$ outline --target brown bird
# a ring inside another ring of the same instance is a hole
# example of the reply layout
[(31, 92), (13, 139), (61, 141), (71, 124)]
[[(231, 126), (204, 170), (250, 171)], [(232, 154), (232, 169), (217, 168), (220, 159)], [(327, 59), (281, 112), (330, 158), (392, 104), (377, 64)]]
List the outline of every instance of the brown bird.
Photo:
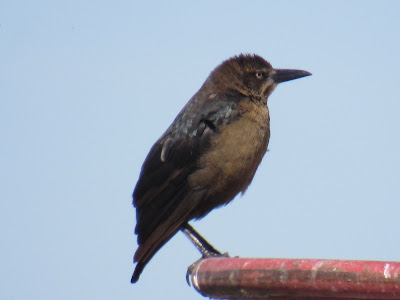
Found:
[(139, 246), (133, 259), (137, 264), (131, 280), (135, 284), (146, 265), (156, 252), (181, 229), (195, 244), (204, 256), (222, 255), (215, 249), (188, 224), (189, 220), (202, 218), (215, 208), (228, 203), (240, 192), (244, 193), (251, 182), (258, 167), (267, 149), (270, 136), (270, 119), (267, 104), (268, 97), (279, 83), (311, 75), (308, 71), (288, 69), (273, 69), (271, 64), (258, 55), (242, 54), (225, 61), (212, 72), (200, 89), (190, 100), (181, 111), (167, 130), (152, 147), (142, 167), (139, 179), (133, 193), (133, 204), (136, 209), (137, 224), (135, 229)]

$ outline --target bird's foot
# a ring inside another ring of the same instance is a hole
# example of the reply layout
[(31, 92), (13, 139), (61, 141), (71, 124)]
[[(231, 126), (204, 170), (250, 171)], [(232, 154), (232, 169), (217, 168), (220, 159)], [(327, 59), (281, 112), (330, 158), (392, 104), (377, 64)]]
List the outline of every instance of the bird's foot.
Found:
[(203, 254), (201, 258), (197, 260), (188, 267), (186, 274), (186, 280), (188, 285), (191, 286), (190, 282), (190, 278), (195, 267), (199, 262), (205, 259), (211, 258), (215, 258), (222, 257), (228, 258), (230, 257), (228, 253), (229, 252), (221, 253), (217, 250), (215, 251), (204, 251)]

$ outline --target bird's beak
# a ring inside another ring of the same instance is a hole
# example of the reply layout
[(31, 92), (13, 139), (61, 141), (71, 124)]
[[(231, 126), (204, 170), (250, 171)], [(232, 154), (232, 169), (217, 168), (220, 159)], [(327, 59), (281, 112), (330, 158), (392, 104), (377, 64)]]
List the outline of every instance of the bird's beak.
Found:
[(310, 72), (302, 70), (290, 69), (274, 69), (276, 73), (271, 77), (272, 79), (275, 83), (279, 83), (296, 79), (312, 75)]

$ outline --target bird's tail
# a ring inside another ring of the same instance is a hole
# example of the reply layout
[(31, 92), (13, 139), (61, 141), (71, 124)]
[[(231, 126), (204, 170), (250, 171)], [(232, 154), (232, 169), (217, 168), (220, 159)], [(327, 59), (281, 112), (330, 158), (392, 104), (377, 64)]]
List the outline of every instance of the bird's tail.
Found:
[(185, 195), (177, 206), (165, 220), (154, 229), (143, 243), (140, 244), (134, 256), (134, 262), (137, 262), (131, 281), (133, 283), (137, 282), (141, 273), (146, 265), (160, 248), (166, 243), (180, 230), (182, 225), (188, 221), (192, 212), (197, 206), (200, 201), (205, 197), (207, 191), (201, 190), (203, 191), (191, 191)]
[(136, 266), (133, 274), (131, 279), (131, 283), (136, 283), (138, 280), (146, 264), (147, 263), (138, 262)]
[[(152, 239), (152, 236), (148, 239), (144, 244), (140, 245), (136, 252), (134, 257), (134, 261), (137, 262), (134, 272), (131, 279), (131, 283), (136, 283), (138, 280), (143, 270), (147, 264), (160, 248), (172, 238), (176, 234), (179, 229), (179, 227), (173, 230), (169, 230), (169, 234), (165, 234), (156, 240)], [(146, 242), (154, 240), (152, 244)]]

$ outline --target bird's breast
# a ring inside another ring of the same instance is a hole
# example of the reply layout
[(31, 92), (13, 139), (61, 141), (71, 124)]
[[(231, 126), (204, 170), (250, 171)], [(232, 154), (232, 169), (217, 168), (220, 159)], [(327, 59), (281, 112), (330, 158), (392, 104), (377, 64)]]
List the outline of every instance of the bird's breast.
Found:
[(229, 202), (239, 192), (244, 192), (251, 181), (267, 149), (270, 135), (269, 124), (269, 114), (267, 106), (258, 105), (250, 101), (240, 104), (241, 117), (237, 120), (227, 125), (220, 126), (216, 134), (211, 137), (210, 143), (210, 147), (200, 158), (198, 164), (199, 170), (189, 176), (189, 183), (193, 189), (197, 189), (208, 188), (211, 199), (213, 194), (219, 194), (218, 199), (212, 199), (222, 203), (214, 203), (215, 206)]

